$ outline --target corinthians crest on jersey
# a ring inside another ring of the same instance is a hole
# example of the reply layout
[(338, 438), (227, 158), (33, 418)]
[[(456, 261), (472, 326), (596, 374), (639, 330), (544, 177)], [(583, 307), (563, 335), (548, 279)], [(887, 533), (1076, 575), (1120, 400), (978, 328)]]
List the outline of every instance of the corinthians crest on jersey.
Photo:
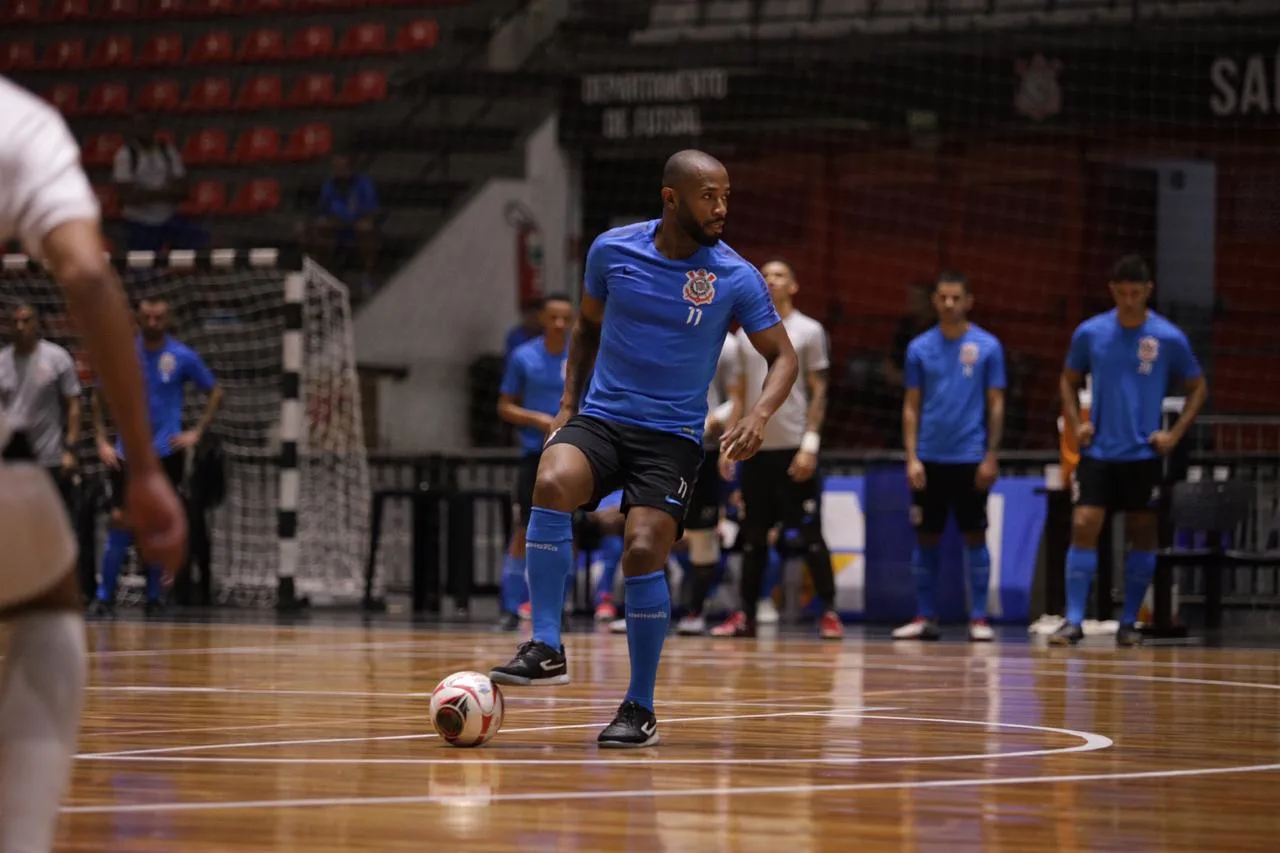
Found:
[(687, 281), (683, 289), (683, 298), (694, 305), (700, 307), (711, 303), (715, 297), (715, 291), (714, 284), (717, 279), (716, 275), (704, 269), (686, 271)]

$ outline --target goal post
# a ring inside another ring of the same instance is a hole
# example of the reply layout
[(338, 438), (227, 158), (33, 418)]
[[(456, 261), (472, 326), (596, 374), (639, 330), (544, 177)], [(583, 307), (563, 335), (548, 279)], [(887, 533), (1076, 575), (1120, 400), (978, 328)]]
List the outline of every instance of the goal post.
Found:
[[(170, 304), (170, 335), (191, 347), (208, 363), (224, 392), (223, 404), (209, 431), (221, 440), (227, 467), (226, 499), (210, 515), (212, 589), (216, 603), (292, 610), (306, 605), (357, 604), (363, 596), (363, 562), (368, 540), (370, 487), (354, 349), (350, 300), (345, 284), (299, 253), (270, 249), (165, 253), (135, 252), (113, 257), (131, 302), (156, 298)], [(86, 397), (94, 385), (80, 342), (66, 314), (61, 292), (42, 266), (21, 255), (5, 255), (0, 282), (0, 330), (9, 330), (13, 307), (26, 302), (39, 312), (43, 337), (67, 348), (77, 358)], [(83, 438), (76, 450), (81, 463), (83, 493), (101, 515), (107, 476), (95, 450), (89, 406), (84, 406)], [(185, 397), (183, 424), (195, 422), (205, 398), (192, 389)]]

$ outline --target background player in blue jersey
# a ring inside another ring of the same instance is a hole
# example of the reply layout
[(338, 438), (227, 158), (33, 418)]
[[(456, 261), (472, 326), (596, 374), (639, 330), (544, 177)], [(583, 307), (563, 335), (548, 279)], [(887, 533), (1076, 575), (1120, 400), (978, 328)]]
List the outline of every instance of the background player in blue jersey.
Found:
[[(1059, 386), (1068, 429), (1075, 431), (1082, 455), (1073, 479), (1073, 529), (1066, 570), (1067, 615), (1065, 624), (1049, 638), (1053, 645), (1071, 645), (1083, 638), (1082, 623), (1089, 589), (1097, 569), (1097, 543), (1107, 511), (1124, 512), (1127, 538), (1123, 610), (1116, 639), (1120, 646), (1138, 645), (1142, 638), (1134, 623), (1155, 569), (1158, 530), (1155, 512), (1163, 479), (1162, 456), (1169, 453), (1182, 438), (1207, 399), (1208, 388), (1185, 334), (1170, 321), (1146, 307), (1153, 287), (1148, 266), (1140, 257), (1128, 256), (1115, 263), (1109, 284), (1117, 308), (1084, 321), (1074, 332)], [(1180, 416), (1170, 431), (1161, 430), (1162, 402), (1175, 380), (1186, 388), (1187, 398)], [(1091, 422), (1081, 423), (1078, 391), (1085, 374), (1092, 374)]]
[(907, 474), (913, 497), (911, 519), (918, 537), (912, 565), (917, 595), (917, 618), (892, 632), (895, 639), (938, 639), (934, 593), (939, 567), (939, 543), (951, 512), (965, 540), (970, 590), (970, 640), (990, 641), (993, 635), (986, 618), (991, 558), (986, 543), (988, 492), (998, 476), (997, 454), (1003, 433), (1005, 374), (1003, 349), (996, 337), (966, 319), (974, 301), (967, 278), (958, 272), (945, 272), (939, 277), (932, 296), (939, 322), (908, 344), (904, 374), (903, 437), (907, 460)]
[[(176, 488), (183, 478), (187, 452), (196, 446), (213, 418), (222, 399), (222, 392), (209, 368), (193, 350), (168, 335), (169, 305), (161, 299), (144, 299), (139, 304), (137, 318), (141, 333), (137, 342), (138, 356), (142, 366), (155, 451), (165, 472)], [(101, 615), (110, 613), (114, 601), (117, 579), (133, 537), (124, 504), (128, 465), (120, 440), (113, 446), (108, 439), (102, 406), (95, 394), (93, 415), (99, 455), (111, 474), (111, 525), (104, 550), (100, 583), (91, 610)], [(182, 430), (182, 410), (188, 381), (207, 395), (206, 405), (197, 423), (189, 430)], [(160, 605), (161, 573), (158, 566), (148, 565), (146, 613), (156, 613)]]
[(605, 747), (645, 747), (659, 742), (653, 697), (659, 658), (670, 620), (671, 602), (663, 567), (679, 534), (701, 462), (708, 389), (729, 327), (736, 319), (770, 365), (762, 397), (722, 437), (722, 452), (730, 459), (749, 458), (759, 448), (766, 423), (789, 393), (798, 373), (797, 358), (759, 272), (720, 241), (728, 206), (729, 184), (725, 166), (703, 152), (682, 150), (669, 159), (663, 172), (663, 218), (607, 231), (595, 240), (587, 256), (584, 293), (571, 340), (565, 394), (539, 467), (527, 535), (528, 567), (534, 626), (533, 636), (511, 661), (490, 671), (493, 680), (507, 685), (562, 684), (570, 680), (561, 637), (559, 611), (565, 576), (572, 568), (572, 512), (621, 487), (626, 518), (623, 559), (631, 682), (615, 719), (597, 739)]
[(508, 356), (497, 409), (499, 416), (505, 421), (518, 427), (522, 454), (518, 469), (516, 489), (517, 523), (503, 568), (500, 584), (502, 613), (498, 627), (503, 630), (515, 630), (519, 625), (518, 610), (528, 599), (525, 571), (525, 533), (539, 460), (553, 417), (559, 412), (568, 353), (567, 342), (568, 329), (573, 317), (573, 306), (568, 296), (558, 294), (549, 296), (543, 301), (540, 316), (543, 334), (517, 346)]

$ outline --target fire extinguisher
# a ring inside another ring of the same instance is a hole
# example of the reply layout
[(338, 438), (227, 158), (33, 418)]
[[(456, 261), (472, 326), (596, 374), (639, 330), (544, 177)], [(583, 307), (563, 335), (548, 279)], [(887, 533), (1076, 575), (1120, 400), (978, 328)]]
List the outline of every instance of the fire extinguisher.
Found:
[(531, 211), (519, 201), (510, 201), (505, 208), (505, 217), (516, 233), (517, 281), (517, 308), (543, 297), (543, 262), (544, 256), (543, 235)]

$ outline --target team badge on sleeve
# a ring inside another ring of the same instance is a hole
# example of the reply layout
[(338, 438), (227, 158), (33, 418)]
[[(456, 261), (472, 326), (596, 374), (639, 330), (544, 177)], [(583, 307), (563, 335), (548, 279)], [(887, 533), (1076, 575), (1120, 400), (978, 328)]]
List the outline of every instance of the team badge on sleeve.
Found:
[(714, 300), (715, 294), (714, 284), (717, 279), (716, 275), (704, 269), (689, 270), (686, 274), (688, 280), (683, 289), (683, 296), (685, 300), (696, 306), (703, 306), (709, 304)]

